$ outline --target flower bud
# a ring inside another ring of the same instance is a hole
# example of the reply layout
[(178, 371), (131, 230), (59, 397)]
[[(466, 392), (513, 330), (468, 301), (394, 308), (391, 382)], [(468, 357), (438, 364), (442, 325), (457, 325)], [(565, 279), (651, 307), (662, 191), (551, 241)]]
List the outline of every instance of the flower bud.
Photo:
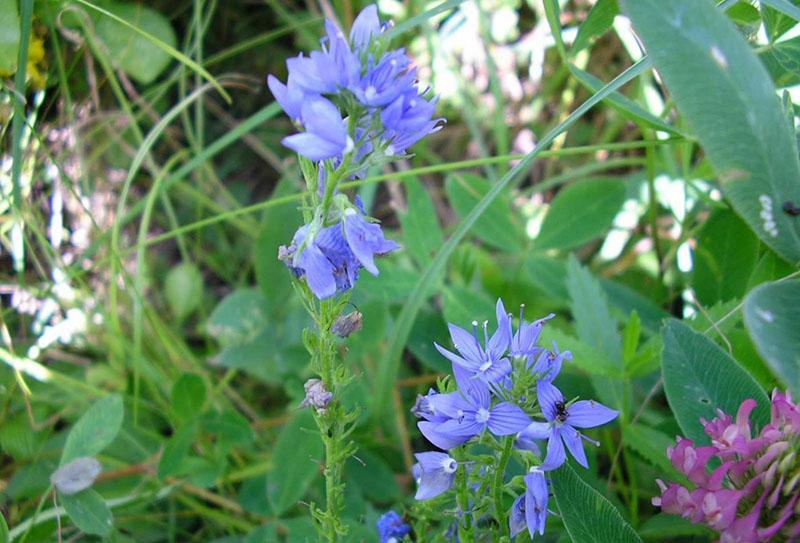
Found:
[(332, 330), (334, 333), (340, 337), (345, 338), (361, 329), (363, 325), (363, 314), (357, 310), (347, 314), (339, 315), (333, 325)]
[(333, 396), (333, 394), (325, 388), (324, 384), (320, 379), (311, 378), (304, 385), (304, 389), (306, 394), (304, 399), (299, 406), (302, 408), (312, 406), (319, 412), (323, 412), (330, 402)]

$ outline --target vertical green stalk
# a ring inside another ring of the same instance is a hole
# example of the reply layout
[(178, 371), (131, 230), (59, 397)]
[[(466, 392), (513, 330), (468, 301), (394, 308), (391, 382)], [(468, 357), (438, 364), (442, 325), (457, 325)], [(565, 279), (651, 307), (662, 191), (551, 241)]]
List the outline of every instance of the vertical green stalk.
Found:
[[(475, 537), (469, 511), (470, 507), (469, 500), (469, 490), (467, 478), (467, 469), (463, 466), (459, 466), (456, 472), (456, 483), (457, 489), (456, 500), (458, 506), (459, 539), (466, 542), (473, 542)], [(459, 463), (463, 461), (463, 452), (460, 447), (458, 451), (453, 451), (453, 455)]]
[(506, 468), (513, 451), (513, 446), (515, 437), (512, 435), (504, 438), (503, 447), (500, 458), (496, 466), (492, 483), (492, 494), (495, 510), (495, 518), (499, 525), (500, 532), (510, 537), (508, 530), (508, 523), (506, 517), (506, 512), (502, 504), (503, 480)]

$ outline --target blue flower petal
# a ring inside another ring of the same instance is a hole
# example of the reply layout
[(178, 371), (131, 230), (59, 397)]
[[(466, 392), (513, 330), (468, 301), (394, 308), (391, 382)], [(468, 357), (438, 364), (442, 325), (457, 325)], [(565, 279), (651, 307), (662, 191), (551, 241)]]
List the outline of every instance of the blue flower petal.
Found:
[(573, 427), (565, 423), (558, 431), (567, 447), (567, 448), (579, 464), (585, 468), (588, 468), (588, 463), (583, 446), (580, 432)]
[(496, 405), (491, 409), (488, 424), (489, 429), (495, 436), (504, 436), (514, 434), (521, 431), (527, 427), (531, 422), (528, 416), (521, 408), (514, 404), (509, 402), (503, 402)]
[(592, 400), (580, 400), (569, 406), (566, 422), (571, 425), (581, 428), (590, 428), (602, 425), (618, 417), (619, 411), (612, 409)]
[(282, 144), (298, 153), (315, 162), (336, 157), (341, 154), (342, 147), (323, 138), (315, 134), (306, 132), (289, 136), (282, 139)]

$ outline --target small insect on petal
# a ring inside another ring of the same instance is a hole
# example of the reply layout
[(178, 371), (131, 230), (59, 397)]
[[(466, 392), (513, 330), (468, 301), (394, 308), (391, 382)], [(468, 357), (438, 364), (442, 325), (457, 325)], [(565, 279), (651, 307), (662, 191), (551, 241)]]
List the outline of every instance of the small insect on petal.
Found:
[(92, 457), (79, 457), (57, 469), (50, 477), (51, 483), (56, 487), (58, 491), (65, 495), (73, 495), (92, 486), (92, 485), (102, 470), (102, 466), (98, 460)]

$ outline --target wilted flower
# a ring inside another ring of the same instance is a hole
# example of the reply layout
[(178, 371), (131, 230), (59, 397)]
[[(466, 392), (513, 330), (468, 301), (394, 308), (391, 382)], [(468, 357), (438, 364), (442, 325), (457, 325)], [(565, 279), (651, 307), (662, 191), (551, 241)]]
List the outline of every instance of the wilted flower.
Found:
[(344, 315), (339, 315), (331, 328), (332, 332), (340, 337), (345, 338), (362, 329), (363, 323), (363, 314), (357, 310)]
[[(666, 484), (657, 480), (662, 495), (653, 498), (653, 503), (667, 513), (679, 514), (694, 523), (703, 523), (720, 533), (720, 541), (724, 543), (767, 541), (778, 535), (784, 540), (793, 541), (800, 537), (800, 515), (797, 509), (800, 496), (800, 410), (788, 394), (776, 390), (772, 394), (771, 421), (753, 438), (749, 417), (757, 403), (752, 398), (742, 402), (735, 421), (728, 415), (718, 410), (718, 416), (710, 421), (700, 419), (712, 445), (698, 447), (690, 440), (679, 437), (676, 445), (668, 449), (667, 453), (673, 465), (695, 485), (694, 490), (675, 483)], [(716, 457), (721, 465), (709, 474), (705, 467), (714, 463)]]
[(326, 389), (324, 383), (319, 379), (313, 378), (304, 383), (305, 397), (299, 406), (302, 408), (311, 406), (312, 407), (319, 411), (326, 409), (333, 397), (332, 393)]

